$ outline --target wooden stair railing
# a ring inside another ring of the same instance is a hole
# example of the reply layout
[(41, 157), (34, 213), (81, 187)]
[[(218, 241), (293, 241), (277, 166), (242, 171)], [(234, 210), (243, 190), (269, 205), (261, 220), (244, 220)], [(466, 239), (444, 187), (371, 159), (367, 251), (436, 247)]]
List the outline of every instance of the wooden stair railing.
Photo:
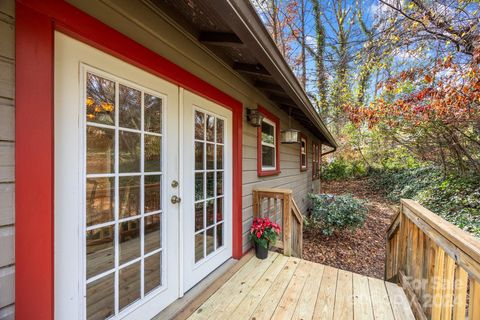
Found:
[(475, 320), (480, 319), (480, 240), (443, 219), (414, 201), (402, 199), (400, 209), (387, 232), (387, 243), (385, 271), (385, 279), (400, 283), (404, 289), (416, 318), (421, 319), (464, 319)]
[(261, 217), (268, 217), (271, 221), (280, 225), (281, 229), (281, 234), (274, 247), (281, 249), (284, 255), (302, 258), (303, 240), (303, 217), (293, 198), (292, 190), (286, 189), (264, 188), (253, 190), (253, 214), (254, 218)]

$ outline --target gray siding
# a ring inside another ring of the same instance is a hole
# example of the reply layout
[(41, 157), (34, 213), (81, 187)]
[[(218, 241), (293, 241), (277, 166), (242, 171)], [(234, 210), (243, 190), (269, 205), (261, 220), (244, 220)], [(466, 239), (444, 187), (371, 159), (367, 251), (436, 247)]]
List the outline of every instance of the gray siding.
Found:
[[(148, 2), (140, 1), (120, 0), (103, 2), (99, 1), (68, 0), (70, 3), (114, 28), (148, 48), (180, 66), (242, 102), (245, 107), (255, 107), (258, 103), (280, 117), (281, 123), (281, 129), (288, 127), (288, 115), (273, 106), (268, 99), (222, 61), (215, 56), (205, 47), (191, 36), (183, 31), (182, 27), (178, 25), (163, 13), (150, 6)], [(300, 173), (299, 145), (280, 145), (281, 174), (273, 177), (258, 177), (256, 169), (257, 154), (256, 129), (249, 125), (244, 119), (243, 150), (243, 246), (244, 252), (250, 248), (250, 244), (247, 238), (247, 234), (252, 218), (252, 189), (256, 187), (275, 187), (290, 188), (294, 190), (294, 197), (303, 213), (307, 208), (307, 193), (313, 191), (311, 165), (312, 156), (311, 152), (312, 140), (312, 135), (293, 120), (291, 125), (304, 132), (308, 138), (308, 171)]]
[(15, 126), (14, 91), (14, 72), (15, 44), (14, 21), (15, 12), (14, 7), (14, 0), (2, 0), (0, 3), (0, 45), (0, 319), (14, 319), (14, 298), (15, 294), (14, 287), (15, 272), (14, 241), (15, 230), (14, 225), (14, 207), (15, 179), (14, 170)]

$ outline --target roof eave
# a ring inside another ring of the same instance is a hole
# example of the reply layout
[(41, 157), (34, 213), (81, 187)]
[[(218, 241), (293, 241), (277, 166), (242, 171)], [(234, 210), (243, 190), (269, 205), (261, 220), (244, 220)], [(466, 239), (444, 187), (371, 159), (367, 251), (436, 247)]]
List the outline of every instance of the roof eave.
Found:
[(311, 103), (305, 91), (275, 44), (257, 13), (249, 1), (217, 0), (211, 0), (212, 7), (221, 15), (232, 30), (241, 40), (256, 56), (259, 61), (270, 73), (275, 78), (278, 83), (315, 126), (326, 140), (325, 144), (337, 149), (337, 144), (334, 138), (325, 125), (317, 112)]

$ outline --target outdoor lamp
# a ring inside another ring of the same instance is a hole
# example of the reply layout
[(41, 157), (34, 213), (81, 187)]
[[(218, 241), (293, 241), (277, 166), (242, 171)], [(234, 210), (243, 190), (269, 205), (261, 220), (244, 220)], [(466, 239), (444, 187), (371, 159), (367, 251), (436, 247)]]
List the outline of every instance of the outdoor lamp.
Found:
[(260, 113), (258, 109), (253, 109), (247, 108), (247, 121), (254, 127), (260, 127), (262, 123), (264, 116)]

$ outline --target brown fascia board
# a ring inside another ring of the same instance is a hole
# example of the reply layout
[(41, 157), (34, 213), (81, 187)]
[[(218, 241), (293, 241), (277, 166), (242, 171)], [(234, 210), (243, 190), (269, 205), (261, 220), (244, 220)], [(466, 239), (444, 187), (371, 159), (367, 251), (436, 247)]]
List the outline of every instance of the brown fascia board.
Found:
[(295, 76), (273, 41), (260, 18), (251, 4), (249, 0), (211, 0), (209, 3), (216, 12), (240, 39), (258, 60), (299, 107), (307, 117), (315, 126), (331, 147), (336, 148), (337, 144), (334, 138), (325, 125), (308, 98), (306, 93)]

